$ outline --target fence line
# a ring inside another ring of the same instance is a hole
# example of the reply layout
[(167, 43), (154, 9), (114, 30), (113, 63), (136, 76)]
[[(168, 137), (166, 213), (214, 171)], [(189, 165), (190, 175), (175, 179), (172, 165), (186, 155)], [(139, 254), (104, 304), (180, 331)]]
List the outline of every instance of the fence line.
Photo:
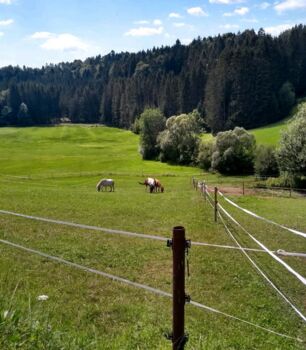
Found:
[[(115, 234), (144, 239), (148, 239), (167, 242), (167, 238), (161, 236), (137, 233), (126, 231), (106, 228), (81, 224), (59, 220), (52, 219), (34, 216), (3, 210), (0, 210), (0, 214), (10, 215), (38, 221), (46, 222), (61, 225), (69, 226), (84, 229), (97, 231), (102, 232), (109, 234)], [(197, 242), (192, 242), (193, 246), (208, 247), (221, 249), (234, 250), (243, 250), (255, 252), (266, 253), (266, 251), (262, 249), (244, 247), (240, 248), (235, 246), (227, 245), (222, 245), (203, 242)], [(303, 253), (295, 252), (286, 252), (289, 256), (303, 256)], [(285, 252), (280, 249), (279, 251)], [(277, 251), (272, 252), (277, 253)]]
[[(81, 224), (59, 220), (52, 219), (22, 214), (4, 210), (0, 210), (0, 214), (10, 215), (38, 221), (46, 222), (61, 225), (69, 226), (84, 229), (92, 230), (106, 233), (111, 234), (116, 234), (121, 235), (138, 238), (154, 240), (162, 241), (166, 242), (167, 238), (161, 236), (145, 234), (131, 232), (127, 231), (111, 229), (100, 227)], [(192, 242), (193, 246), (204, 246), (216, 248), (226, 249), (239, 250), (240, 248), (234, 246), (213, 244), (204, 242)], [(265, 253), (265, 251), (261, 249), (251, 248), (245, 248), (241, 248), (248, 251), (261, 252)]]
[[(96, 274), (101, 276), (112, 280), (118, 282), (140, 289), (165, 297), (172, 298), (172, 294), (146, 285), (131, 281), (130, 280), (91, 268), (54, 256), (47, 254), (31, 248), (25, 247), (21, 245), (5, 240), (0, 239), (0, 243), (34, 254), (38, 255), (53, 261), (73, 267), (77, 269)], [(303, 343), (304, 341), (302, 339), (278, 332), (271, 329), (267, 328), (246, 320), (239, 318), (203, 304), (191, 300), (190, 304), (196, 307), (227, 317), (262, 330), (273, 334), (282, 337), (297, 341)]]
[(250, 215), (255, 218), (266, 222), (274, 225), (278, 227), (286, 230), (295, 234), (303, 237), (306, 238), (306, 233), (293, 229), (287, 227), (283, 225), (277, 223), (271, 220), (258, 215), (251, 211), (244, 208), (243, 208), (228, 198), (222, 193), (219, 191), (218, 191), (221, 196), (229, 203), (235, 207)]
[[(253, 260), (247, 253), (245, 250), (241, 249), (243, 253), (256, 269), (264, 278), (276, 291), (285, 301), (285, 302), (289, 304), (294, 311), (298, 314), (300, 318), (302, 318), (304, 322), (306, 322), (306, 318), (303, 314), (288, 298), (284, 293), (279, 290), (276, 286), (268, 277), (258, 266)], [(239, 247), (241, 247), (240, 243), (237, 240), (232, 233), (229, 228), (226, 224), (220, 212), (221, 211), (218, 211), (218, 215), (220, 218), (225, 228), (225, 229), (237, 245)], [(251, 236), (242, 226), (219, 204), (218, 203), (218, 207), (236, 224)], [(213, 209), (215, 207), (214, 206), (212, 202), (213, 200), (208, 191), (208, 187), (204, 184), (203, 190), (205, 191), (208, 197), (212, 200), (208, 202)]]
[[(297, 257), (301, 257), (306, 258), (306, 254), (305, 253), (295, 252), (287, 252), (282, 249), (279, 249), (275, 251), (271, 251), (271, 252), (276, 254), (279, 255)], [(207, 185), (205, 185), (203, 189), (205, 192), (207, 196), (206, 198), (208, 198), (208, 202), (213, 209), (214, 207), (214, 200), (211, 196), (208, 190), (209, 190)], [(247, 250), (245, 251), (252, 250), (249, 248), (242, 248), (242, 250)], [(262, 249), (257, 250), (263, 252), (267, 253), (268, 252), (263, 249)], [(237, 247), (234, 248), (241, 250), (241, 248)]]
[(286, 263), (277, 256), (264, 245), (259, 241), (251, 234), (235, 219), (219, 204), (218, 205), (218, 206), (229, 218), (232, 221), (239, 227), (255, 242), (270, 255), (273, 259), (277, 261), (281, 264), (298, 279), (306, 286), (306, 278), (305, 278), (297, 272)]
[[(272, 287), (291, 307), (303, 320), (305, 322), (306, 322), (306, 318), (303, 314), (288, 298), (269, 278), (259, 267), (254, 261), (247, 253), (248, 252), (243, 251), (243, 252), (247, 258), (252, 264), (256, 269)], [(234, 236), (226, 224), (220, 212), (219, 211), (219, 216), (225, 228), (228, 233), (238, 246), (240, 246), (240, 244)], [(225, 211), (223, 212), (226, 212), (224, 208), (221, 209)]]

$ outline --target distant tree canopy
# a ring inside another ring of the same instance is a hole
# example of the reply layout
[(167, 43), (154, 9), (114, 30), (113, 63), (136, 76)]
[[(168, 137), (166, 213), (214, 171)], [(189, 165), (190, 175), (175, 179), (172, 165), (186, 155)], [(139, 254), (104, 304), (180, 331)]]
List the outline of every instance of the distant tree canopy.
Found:
[[(176, 115), (189, 113), (196, 109), (200, 112), (203, 123), (215, 133), (238, 126), (247, 128), (255, 127), (276, 121), (285, 116), (297, 97), (306, 95), (306, 26), (300, 25), (282, 33), (279, 37), (272, 37), (261, 30), (256, 34), (252, 29), (238, 34), (227, 34), (197, 39), (187, 46), (183, 45), (178, 41), (171, 47), (162, 47), (136, 53), (110, 53), (104, 57), (99, 56), (82, 61), (78, 60), (71, 63), (50, 64), (39, 69), (14, 67), (10, 66), (0, 69), (0, 125), (20, 125), (56, 123), (63, 119), (78, 123), (100, 123), (130, 129), (136, 117), (140, 115), (146, 107), (159, 108), (166, 118)], [(25, 114), (24, 104), (28, 109)]]

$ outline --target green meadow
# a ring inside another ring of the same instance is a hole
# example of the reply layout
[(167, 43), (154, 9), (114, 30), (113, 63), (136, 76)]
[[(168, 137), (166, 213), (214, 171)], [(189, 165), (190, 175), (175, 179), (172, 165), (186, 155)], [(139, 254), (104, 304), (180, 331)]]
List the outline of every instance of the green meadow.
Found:
[[(254, 129), (248, 131), (255, 136), (257, 145), (273, 146), (277, 146), (281, 138), (282, 133), (288, 126), (293, 117), (302, 106), (306, 103), (304, 99), (300, 99), (298, 103), (292, 110), (289, 116), (282, 120), (276, 123), (271, 124)], [(209, 141), (213, 139), (213, 136), (210, 134), (203, 134), (202, 139), (205, 141)]]
[[(152, 161), (142, 161), (138, 151), (138, 136), (119, 129), (94, 126), (57, 126), (59, 127), (0, 128), (0, 210), (101, 227), (162, 236), (170, 239), (173, 226), (184, 225), (189, 240), (221, 245), (235, 245), (220, 222), (215, 224), (211, 207), (191, 185), (191, 178), (205, 179), (211, 186), (218, 185), (240, 186), (242, 181), (251, 182), (251, 178), (226, 178), (211, 174), (204, 174), (197, 168), (174, 166)], [(172, 304), (170, 299), (47, 259), (0, 242), (0, 349), (171, 349), (172, 345), (163, 334), (171, 330), (172, 318)], [(0, 238), (54, 256), (171, 293), (171, 273), (172, 253), (164, 242), (117, 235), (32, 220), (0, 213)], [(295, 338), (306, 339), (306, 325), (258, 273), (240, 251), (192, 245), (190, 252), (190, 276), (186, 278), (186, 290), (193, 300), (237, 317)], [(235, 320), (186, 304), (186, 330), (190, 337), (185, 349), (302, 349), (304, 345), (296, 340), (283, 337)], [(229, 196), (242, 206), (277, 222), (306, 232), (306, 198), (296, 195), (291, 198), (274, 197), (264, 195)], [(248, 217), (227, 204), (220, 198), (220, 202), (258, 239), (272, 250), (283, 249), (289, 251), (306, 252), (305, 239)], [(263, 252), (249, 252), (250, 256), (267, 275), (305, 315), (306, 311), (305, 286)], [(149, 175), (159, 179), (165, 187), (165, 193), (149, 194), (140, 183)], [(95, 187), (100, 178), (114, 178), (115, 192), (97, 192)], [(228, 223), (235, 236), (244, 247), (258, 248), (240, 229)], [(285, 261), (302, 275), (306, 275), (305, 258), (285, 257)], [(48, 295), (48, 301), (38, 301), (38, 295)]]

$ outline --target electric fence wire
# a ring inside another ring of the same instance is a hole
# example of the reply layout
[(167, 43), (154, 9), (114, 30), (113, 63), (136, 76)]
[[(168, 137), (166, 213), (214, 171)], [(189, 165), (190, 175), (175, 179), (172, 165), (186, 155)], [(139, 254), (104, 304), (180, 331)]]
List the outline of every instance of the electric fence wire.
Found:
[[(167, 297), (172, 299), (172, 294), (146, 285), (131, 281), (125, 278), (120, 277), (91, 268), (69, 261), (62, 258), (50, 255), (31, 248), (26, 247), (6, 240), (0, 239), (0, 243), (34, 254), (48, 259), (68, 266), (104, 277), (112, 280), (113, 281), (118, 282), (162, 296)], [(216, 309), (194, 301), (191, 301), (190, 304), (194, 306), (223, 316), (240, 322), (272, 334), (285, 338), (303, 343), (305, 341), (300, 338), (291, 336), (287, 334), (275, 331), (271, 329), (261, 326), (257, 324), (235, 316), (229, 314)]]
[(243, 231), (258, 245), (264, 250), (275, 260), (285, 267), (287, 270), (299, 280), (301, 281), (304, 286), (306, 286), (306, 278), (301, 275), (290, 266), (271, 251), (262, 243), (258, 240), (247, 230), (231, 215), (218, 203), (218, 206), (229, 218), (232, 221)]
[[(272, 287), (285, 301), (285, 302), (289, 304), (291, 308), (295, 311), (304, 322), (306, 322), (306, 318), (303, 314), (288, 298), (269, 278), (259, 267), (249, 255), (246, 251), (242, 250), (243, 253), (255, 268), (260, 274)], [(233, 234), (229, 228), (220, 212), (218, 212), (220, 218), (226, 230), (235, 243), (240, 247), (242, 246), (240, 244)], [(219, 204), (219, 208), (226, 214), (226, 210), (220, 205)]]
[(258, 215), (253, 212), (242, 207), (235, 203), (225, 196), (222, 192), (218, 191), (218, 192), (226, 201), (240, 210), (255, 218), (266, 222), (271, 224), (288, 231), (295, 234), (303, 237), (306, 238), (306, 233), (293, 229), (283, 225), (277, 223), (271, 220)]
[[(167, 242), (167, 238), (161, 236), (155, 235), (144, 234), (126, 231), (93, 226), (58, 220), (29, 215), (8, 211), (4, 210), (0, 210), (0, 214), (15, 216), (27, 219), (55, 224), (62, 225), (84, 229), (97, 231), (109, 234), (116, 234), (121, 235), (138, 238), (154, 240)], [(205, 246), (209, 247), (226, 249), (239, 250), (240, 248), (233, 246), (213, 244), (202, 242), (193, 242), (193, 246)], [(265, 253), (265, 251), (261, 249), (249, 248), (243, 248), (243, 249), (252, 251), (263, 252)]]

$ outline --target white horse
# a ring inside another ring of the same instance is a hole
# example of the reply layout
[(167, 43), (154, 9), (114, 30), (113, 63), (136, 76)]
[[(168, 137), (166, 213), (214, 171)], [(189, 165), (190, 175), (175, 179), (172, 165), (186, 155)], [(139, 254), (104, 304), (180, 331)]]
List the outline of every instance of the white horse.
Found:
[(103, 188), (109, 187), (110, 188), (110, 192), (113, 191), (115, 191), (115, 183), (113, 179), (101, 179), (96, 186), (98, 192), (103, 191)]

